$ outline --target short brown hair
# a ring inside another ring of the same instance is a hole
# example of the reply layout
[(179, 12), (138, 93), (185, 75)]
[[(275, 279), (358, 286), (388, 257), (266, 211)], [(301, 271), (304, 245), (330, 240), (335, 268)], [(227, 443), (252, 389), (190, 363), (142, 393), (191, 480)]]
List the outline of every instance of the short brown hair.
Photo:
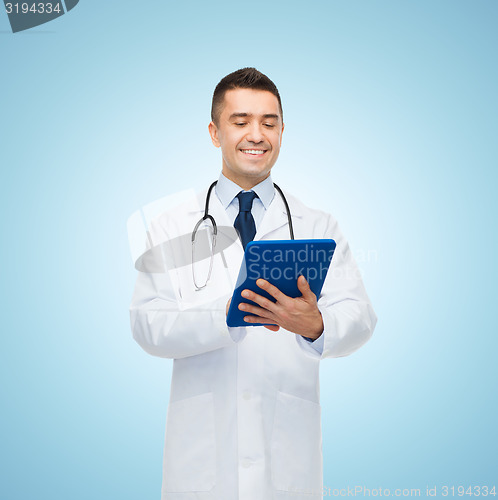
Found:
[(241, 88), (268, 91), (277, 97), (280, 113), (283, 121), (283, 114), (280, 96), (276, 85), (265, 75), (256, 69), (251, 67), (247, 67), (238, 70), (226, 76), (219, 82), (214, 91), (212, 100), (211, 117), (212, 120), (217, 126), (223, 105), (225, 94), (227, 91)]

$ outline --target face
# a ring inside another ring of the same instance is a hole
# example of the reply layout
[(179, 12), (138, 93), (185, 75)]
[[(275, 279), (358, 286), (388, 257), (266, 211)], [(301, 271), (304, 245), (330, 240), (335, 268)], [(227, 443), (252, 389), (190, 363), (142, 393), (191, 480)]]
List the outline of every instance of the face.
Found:
[(221, 148), (223, 161), (222, 166), (222, 171), (224, 175), (244, 189), (248, 190), (269, 176), (270, 172), (278, 157), (280, 149), (284, 127), (279, 109), (278, 100), (271, 92), (249, 89), (234, 89), (226, 92), (223, 106), (218, 125), (213, 122), (209, 123), (209, 130), (213, 144)]

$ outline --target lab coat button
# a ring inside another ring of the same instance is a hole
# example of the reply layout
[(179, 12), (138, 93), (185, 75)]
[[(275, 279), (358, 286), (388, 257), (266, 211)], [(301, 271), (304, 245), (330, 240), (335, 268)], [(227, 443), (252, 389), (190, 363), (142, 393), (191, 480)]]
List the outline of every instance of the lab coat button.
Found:
[(251, 461), (248, 459), (243, 459), (242, 462), (242, 467), (245, 468), (249, 468), (251, 465)]
[(248, 391), (244, 391), (242, 396), (244, 400), (250, 400), (251, 398), (251, 393)]

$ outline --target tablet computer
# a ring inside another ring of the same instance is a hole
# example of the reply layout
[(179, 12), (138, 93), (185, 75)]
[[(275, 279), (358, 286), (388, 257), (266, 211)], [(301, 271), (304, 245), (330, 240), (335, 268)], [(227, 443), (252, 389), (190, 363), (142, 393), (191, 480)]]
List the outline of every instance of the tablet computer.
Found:
[(265, 240), (249, 242), (246, 248), (227, 316), (227, 325), (231, 327), (250, 326), (261, 326), (263, 323), (248, 323), (244, 321), (244, 317), (252, 314), (241, 310), (237, 307), (242, 302), (253, 304), (255, 303), (241, 296), (243, 290), (248, 289), (275, 302), (274, 298), (256, 285), (257, 279), (265, 279), (286, 295), (294, 298), (301, 296), (297, 283), (298, 277), (303, 274), (318, 299), (334, 253), (336, 245), (335, 241), (331, 239), (310, 239), (308, 240)]

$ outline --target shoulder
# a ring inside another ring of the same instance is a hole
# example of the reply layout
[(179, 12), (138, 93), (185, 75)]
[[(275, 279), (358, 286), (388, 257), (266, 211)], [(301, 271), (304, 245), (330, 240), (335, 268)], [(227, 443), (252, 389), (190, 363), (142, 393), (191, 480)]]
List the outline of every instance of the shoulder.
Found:
[[(173, 237), (177, 237), (184, 234), (188, 229), (191, 232), (195, 223), (202, 214), (202, 201), (205, 196), (207, 189), (197, 194), (192, 190), (166, 197), (164, 199), (171, 198), (169, 203), (163, 202), (164, 209), (160, 210), (156, 210), (155, 214), (150, 216), (148, 224), (149, 232), (153, 242), (157, 244)], [(153, 202), (157, 205), (158, 202)]]
[(342, 260), (351, 258), (349, 245), (337, 221), (333, 215), (325, 211), (309, 207), (295, 196), (283, 190), (286, 197), (291, 211), (295, 235), (296, 239), (306, 239), (310, 238), (317, 239), (333, 239), (336, 244), (336, 248), (335, 253), (342, 256)]

